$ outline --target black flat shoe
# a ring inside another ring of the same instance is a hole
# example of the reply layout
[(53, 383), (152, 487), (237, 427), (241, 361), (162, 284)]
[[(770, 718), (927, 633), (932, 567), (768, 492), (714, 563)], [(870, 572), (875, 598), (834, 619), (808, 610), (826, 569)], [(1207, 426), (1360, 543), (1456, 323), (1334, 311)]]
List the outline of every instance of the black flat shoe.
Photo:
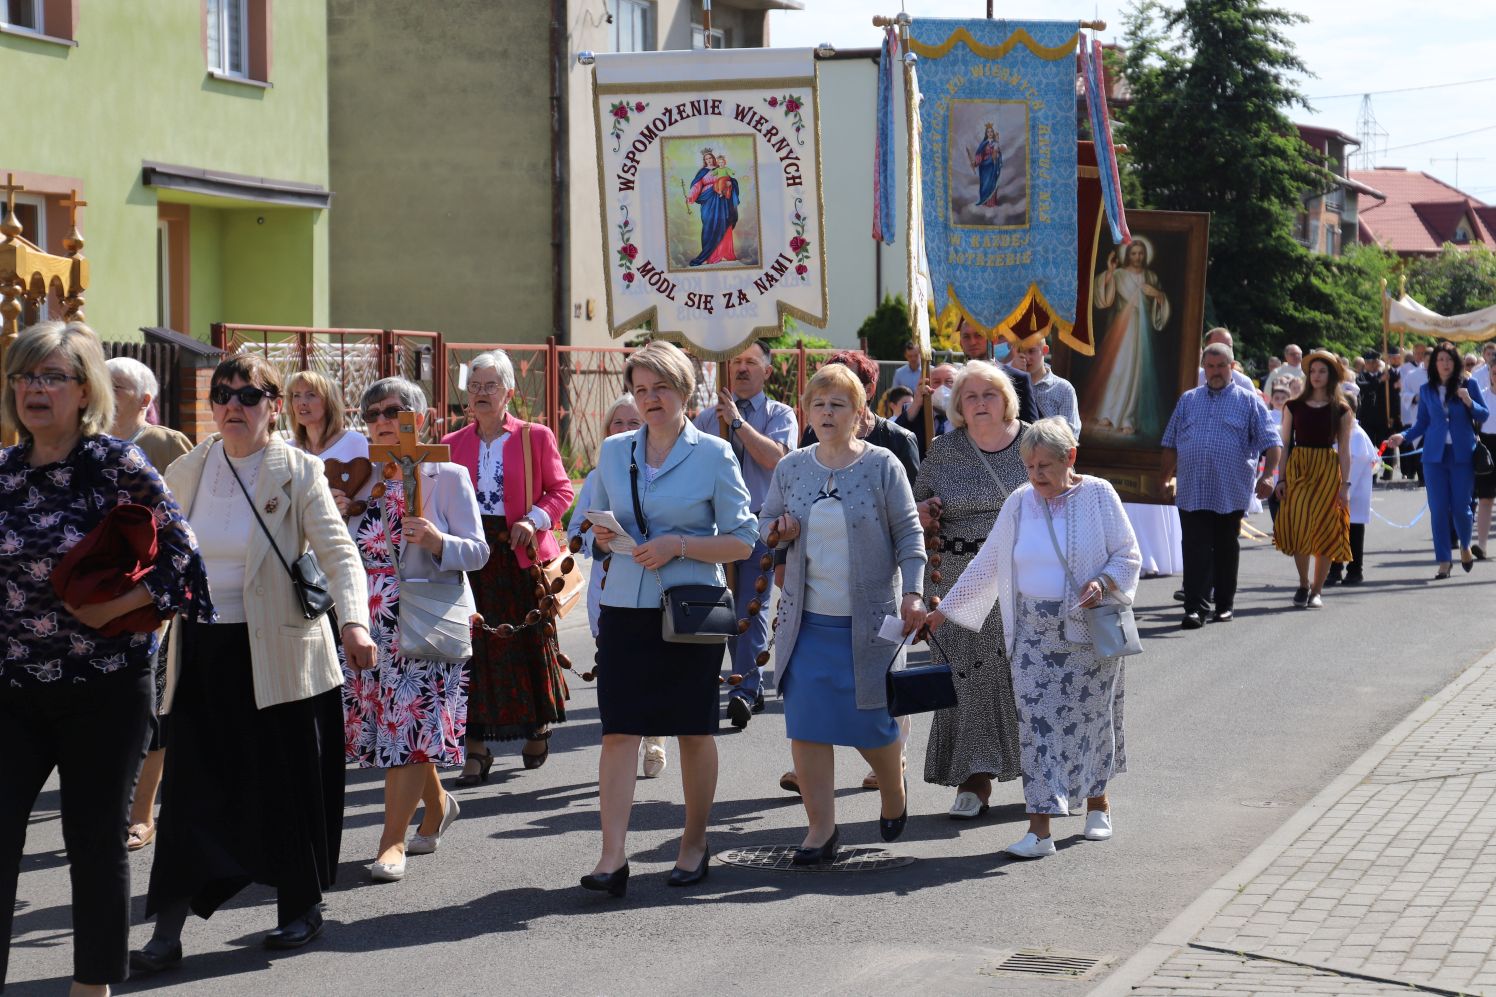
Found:
[(1432, 580), (1446, 580), (1450, 578), (1450, 572), (1446, 571), (1438, 571)]
[(317, 937), (323, 928), (323, 918), (319, 909), (314, 907), (301, 917), (266, 934), (263, 941), (264, 947), (274, 950), (288, 950), (301, 948)]
[(469, 787), (488, 782), (491, 768), (493, 764), (494, 757), (491, 751), (480, 755), (469, 751), (468, 759), (477, 759), (480, 767), (476, 773), (463, 772), (457, 776), (452, 784), (457, 787)]
[(152, 940), (143, 949), (129, 951), (129, 968), (133, 975), (150, 975), (178, 968), (183, 960), (183, 951), (180, 942), (159, 946)]
[(693, 870), (688, 870), (677, 867), (673, 868), (667, 879), (667, 885), (671, 887), (685, 887), (704, 881), (709, 875), (710, 848), (707, 848), (697, 868)]
[(893, 842), (901, 836), (906, 826), (908, 814), (907, 777), (904, 781), (905, 804), (903, 811), (899, 817), (894, 819), (882, 818), (880, 813), (879, 826), (882, 840), (886, 842)]
[(580, 878), (580, 885), (585, 889), (600, 892), (605, 892), (614, 897), (622, 897), (626, 895), (630, 871), (629, 866), (626, 862), (622, 867), (610, 873), (589, 874)]
[(839, 827), (835, 827), (831, 835), (822, 846), (807, 848), (797, 848), (793, 854), (792, 859), (792, 865), (814, 865), (834, 861), (838, 849), (839, 839)]
[(1193, 612), (1186, 612), (1181, 622), (1181, 628), (1187, 630), (1199, 629), (1204, 626), (1204, 620), (1201, 614)]
[(1234, 619), (1234, 612), (1231, 610), (1218, 610), (1210, 618), (1213, 623), (1231, 623)]
[(1487, 555), (1482, 546), (1478, 544), (1474, 544), (1471, 548), (1472, 553), (1475, 559), (1483, 561), (1487, 559)]
[(733, 727), (740, 730), (745, 729), (751, 719), (753, 713), (751, 704), (748, 699), (742, 696), (733, 695), (729, 698), (727, 709), (728, 717)]

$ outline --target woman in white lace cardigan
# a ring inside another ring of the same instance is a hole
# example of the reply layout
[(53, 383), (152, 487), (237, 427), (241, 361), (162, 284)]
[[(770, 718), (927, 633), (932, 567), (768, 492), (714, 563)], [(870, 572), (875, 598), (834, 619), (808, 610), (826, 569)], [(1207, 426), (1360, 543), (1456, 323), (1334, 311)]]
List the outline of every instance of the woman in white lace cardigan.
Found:
[[(1010, 495), (981, 550), (928, 621), (933, 630), (947, 620), (968, 629), (979, 629), (996, 601), (1001, 613), (1019, 720), (1019, 742), (1029, 832), (1006, 851), (1019, 858), (1040, 858), (1056, 852), (1050, 832), (1050, 816), (1070, 813), (1084, 797), (1087, 801), (1086, 839), (1109, 840), (1112, 831), (1107, 791), (1111, 779), (1126, 770), (1123, 734), (1123, 659), (1097, 657), (1083, 611), (1111, 597), (1131, 602), (1136, 590), (1142, 557), (1121, 501), (1108, 481), (1074, 473), (1077, 439), (1062, 418), (1047, 418), (1035, 423), (1019, 444), (1030, 481)], [(1055, 546), (1066, 552), (1063, 565)]]

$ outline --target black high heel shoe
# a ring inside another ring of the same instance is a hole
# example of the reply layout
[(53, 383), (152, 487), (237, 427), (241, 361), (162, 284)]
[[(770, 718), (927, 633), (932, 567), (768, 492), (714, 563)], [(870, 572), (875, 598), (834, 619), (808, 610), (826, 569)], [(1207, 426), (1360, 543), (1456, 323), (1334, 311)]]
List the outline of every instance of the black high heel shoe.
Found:
[(908, 813), (907, 777), (904, 781), (905, 803), (903, 811), (899, 817), (894, 819), (885, 819), (880, 816), (879, 823), (880, 834), (884, 842), (893, 842), (901, 836), (906, 826)]
[(822, 846), (807, 848), (797, 848), (793, 854), (792, 859), (792, 865), (814, 865), (834, 861), (838, 849), (839, 839), (839, 827), (835, 827), (832, 834)]
[(627, 861), (623, 866), (611, 873), (588, 874), (580, 878), (580, 884), (583, 888), (594, 891), (607, 893), (616, 898), (620, 898), (626, 895), (630, 871)]
[(128, 962), (132, 975), (145, 976), (178, 968), (183, 960), (183, 951), (180, 941), (169, 944), (159, 943), (154, 938), (141, 949), (129, 951)]
[(704, 881), (708, 876), (711, 853), (708, 847), (696, 869), (692, 870), (683, 869), (677, 866), (668, 874), (667, 885), (671, 887), (685, 887)]
[(457, 776), (452, 785), (458, 787), (469, 787), (488, 782), (494, 759), (493, 753), (489, 751), (484, 754), (479, 754), (469, 751), (468, 758), (478, 760), (479, 768), (476, 773), (463, 772)]

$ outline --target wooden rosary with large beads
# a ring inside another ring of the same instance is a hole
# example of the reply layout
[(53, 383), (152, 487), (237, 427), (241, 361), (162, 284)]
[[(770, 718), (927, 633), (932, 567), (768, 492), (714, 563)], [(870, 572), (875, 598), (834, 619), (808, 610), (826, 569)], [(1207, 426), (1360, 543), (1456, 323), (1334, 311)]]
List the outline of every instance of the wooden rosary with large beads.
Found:
[[(508, 639), (521, 629), (539, 626), (544, 639), (554, 639), (557, 632), (555, 621), (559, 614), (560, 605), (557, 596), (565, 587), (564, 579), (558, 577), (547, 586), (533, 538), (525, 551), (532, 562), (528, 570), (531, 579), (534, 583), (534, 594), (537, 600), (537, 608), (528, 611), (521, 624), (502, 623), (496, 626), (489, 626), (480, 614), (474, 614), (472, 621), (474, 628), (493, 634), (502, 639)], [(562, 575), (578, 570), (573, 554), (581, 549), (580, 537), (573, 537), (569, 545), (569, 552), (561, 566)], [(571, 659), (558, 646), (556, 650), (558, 663), (563, 669), (575, 672)], [(594, 672), (579, 673), (583, 681), (592, 681)], [(583, 530), (591, 525), (584, 521)]]

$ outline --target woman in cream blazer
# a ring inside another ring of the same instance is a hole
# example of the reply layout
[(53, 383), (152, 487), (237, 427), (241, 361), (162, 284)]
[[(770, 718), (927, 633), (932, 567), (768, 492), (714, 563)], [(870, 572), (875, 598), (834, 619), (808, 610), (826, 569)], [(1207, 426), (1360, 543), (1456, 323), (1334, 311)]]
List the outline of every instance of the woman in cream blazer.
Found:
[(374, 658), (364, 572), (324, 477), (322, 462), (270, 434), (283, 392), (278, 372), (259, 356), (241, 355), (224, 360), (214, 372), (210, 396), (218, 432), (172, 464), (165, 477), (194, 531), (208, 546), (203, 556), (218, 623), (177, 622), (170, 638), (165, 702), (172, 750), (166, 758), (157, 849), (146, 910), (158, 918), (148, 946), (131, 953), (131, 969), (143, 974), (173, 967), (182, 959), (180, 934), (188, 909), (206, 918), (249, 883), (258, 882), (277, 889), (279, 927), (264, 938), (267, 948), (298, 948), (320, 933), (322, 891), (332, 884), (339, 856), (344, 795), (342, 681), (330, 618), (304, 619), (287, 567), (310, 548), (326, 573), (346, 654), (355, 667), (370, 667)]

